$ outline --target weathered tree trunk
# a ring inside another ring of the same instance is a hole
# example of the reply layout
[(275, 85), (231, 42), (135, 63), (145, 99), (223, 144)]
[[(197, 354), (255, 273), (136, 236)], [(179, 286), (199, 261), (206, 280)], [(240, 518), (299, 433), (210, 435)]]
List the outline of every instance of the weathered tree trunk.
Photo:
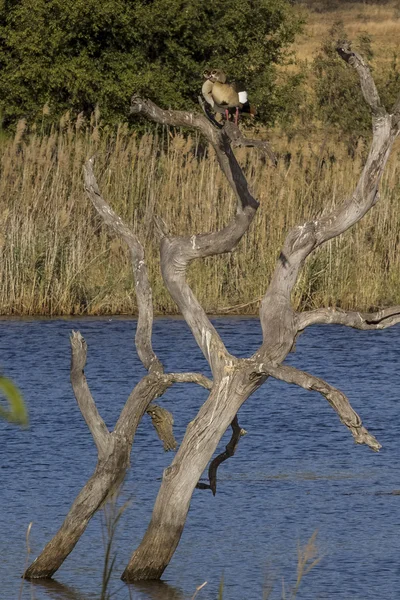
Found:
[(40, 579), (52, 577), (73, 549), (85, 530), (89, 521), (94, 514), (110, 495), (110, 490), (118, 490), (124, 478), (126, 470), (129, 465), (129, 451), (125, 442), (119, 451), (110, 455), (108, 460), (98, 462), (94, 473), (76, 498), (67, 516), (58, 532), (46, 546), (40, 555), (23, 574), (26, 579), (36, 578)]
[[(73, 334), (71, 377), (76, 398), (98, 449), (98, 464), (93, 475), (76, 499), (60, 530), (25, 573), (26, 578), (51, 577), (74, 547), (92, 515), (118, 488), (129, 465), (129, 456), (137, 425), (150, 403), (176, 381), (193, 381), (212, 391), (193, 422), (188, 425), (184, 439), (171, 465), (165, 470), (150, 524), (142, 541), (133, 554), (122, 576), (125, 581), (160, 578), (180, 540), (193, 491), (225, 431), (234, 420), (239, 408), (256, 389), (271, 377), (320, 393), (332, 406), (357, 443), (365, 444), (377, 452), (381, 445), (367, 430), (344, 394), (321, 379), (282, 363), (292, 348), (299, 332), (312, 323), (339, 323), (361, 329), (382, 329), (400, 322), (400, 307), (394, 307), (369, 315), (327, 308), (298, 314), (292, 307), (291, 294), (305, 260), (319, 246), (357, 223), (379, 199), (379, 183), (400, 125), (400, 98), (390, 114), (382, 107), (373, 79), (363, 59), (346, 45), (341, 45), (337, 52), (359, 73), (362, 90), (373, 116), (373, 137), (369, 154), (355, 190), (330, 213), (294, 228), (288, 233), (260, 309), (263, 341), (257, 352), (247, 359), (238, 359), (230, 354), (186, 281), (186, 268), (193, 260), (232, 251), (251, 225), (259, 205), (249, 191), (246, 179), (232, 151), (232, 145), (258, 145), (275, 161), (267, 144), (244, 138), (233, 123), (228, 122), (222, 127), (216, 127), (202, 115), (161, 109), (148, 100), (132, 98), (132, 113), (142, 114), (159, 123), (195, 128), (205, 136), (215, 149), (217, 160), (237, 199), (236, 213), (223, 230), (188, 237), (168, 236), (162, 223), (158, 223), (161, 233), (161, 269), (165, 284), (188, 324), (212, 371), (213, 382), (196, 373), (166, 374), (151, 345), (152, 319), (151, 291), (141, 244), (133, 233), (103, 200), (95, 179), (91, 160), (86, 164), (85, 179), (87, 193), (101, 218), (130, 247), (139, 312), (136, 343), (140, 358), (149, 373), (136, 387), (126, 403), (113, 432), (108, 431), (96, 408), (83, 372), (86, 360), (86, 346), (80, 334)], [(209, 487), (216, 492), (215, 471)], [(167, 431), (167, 447), (175, 445)], [(226, 456), (233, 454), (236, 439)]]
[(235, 361), (218, 382), (214, 383), (213, 389), (194, 420), (188, 425), (184, 439), (172, 464), (165, 470), (150, 524), (140, 545), (134, 553), (122, 576), (124, 581), (133, 581), (143, 579), (159, 579), (168, 565), (179, 542), (185, 523), (193, 490), (212, 456), (220, 440), (242, 404), (262, 383), (262, 377), (252, 378), (252, 371), (242, 365), (240, 361)]
[[(162, 375), (148, 375), (136, 387), (128, 400), (130, 418), (118, 422), (114, 431), (103, 436), (99, 452), (98, 462), (95, 471), (77, 497), (72, 506), (60, 529), (37, 558), (24, 573), (25, 579), (42, 578), (50, 578), (56, 572), (73, 549), (85, 530), (90, 519), (105, 502), (118, 492), (130, 463), (129, 458), (136, 429), (148, 405), (170, 385), (168, 378)], [(84, 339), (79, 334), (75, 334), (70, 341), (73, 347), (83, 346)], [(92, 427), (94, 421), (89, 421)]]
[[(331, 311), (327, 320), (323, 311), (316, 311), (311, 315), (296, 314), (291, 303), (291, 294), (306, 257), (321, 244), (345, 231), (361, 219), (378, 199), (378, 186), (395, 138), (399, 134), (400, 98), (391, 116), (382, 107), (374, 82), (364, 61), (347, 46), (338, 47), (338, 53), (358, 71), (364, 96), (373, 113), (373, 138), (370, 152), (356, 188), (352, 195), (331, 213), (292, 229), (286, 239), (271, 281), (261, 304), (260, 316), (263, 331), (263, 344), (250, 360), (233, 360), (193, 294), (185, 279), (185, 269), (191, 260), (232, 250), (251, 223), (258, 205), (249, 194), (239, 167), (227, 150), (225, 137), (223, 144), (214, 144), (221, 167), (232, 184), (238, 200), (237, 213), (228, 226), (219, 232), (194, 236), (190, 238), (172, 238), (165, 235), (161, 243), (161, 260), (164, 282), (188, 323), (213, 372), (214, 384), (211, 394), (194, 420), (188, 426), (185, 437), (173, 463), (165, 471), (150, 524), (142, 541), (133, 554), (122, 576), (125, 581), (159, 578), (168, 564), (180, 539), (194, 488), (224, 432), (242, 403), (270, 376), (316, 391), (323, 395), (335, 410), (343, 424), (348, 427), (357, 443), (365, 444), (375, 451), (379, 450), (380, 444), (365, 428), (344, 394), (324, 381), (300, 370), (280, 364), (293, 347), (297, 334), (312, 322), (335, 322), (338, 316)], [(194, 125), (193, 120), (185, 113), (163, 111), (150, 102), (133, 98), (132, 112), (144, 114), (155, 121), (175, 125)], [(400, 321), (399, 311), (397, 307), (389, 311), (390, 315), (378, 317), (379, 325), (385, 327)], [(347, 320), (340, 314), (342, 323), (365, 328), (372, 325), (367, 317), (358, 319), (349, 314)], [(226, 125), (227, 138), (233, 139), (232, 127)]]

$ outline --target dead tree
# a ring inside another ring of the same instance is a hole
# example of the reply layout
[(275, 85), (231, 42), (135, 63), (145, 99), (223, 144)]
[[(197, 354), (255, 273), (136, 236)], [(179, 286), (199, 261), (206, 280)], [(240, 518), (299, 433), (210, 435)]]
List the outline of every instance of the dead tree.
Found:
[[(118, 486), (129, 464), (129, 454), (137, 424), (150, 402), (176, 380), (194, 381), (210, 389), (210, 394), (193, 421), (189, 423), (183, 440), (171, 465), (165, 469), (150, 523), (141, 543), (134, 552), (122, 576), (125, 581), (160, 578), (178, 545), (184, 526), (192, 494), (225, 431), (231, 423), (234, 433), (224, 458), (233, 454), (241, 432), (235, 418), (242, 403), (270, 377), (318, 392), (328, 401), (357, 442), (377, 451), (382, 447), (367, 430), (344, 394), (323, 380), (296, 368), (281, 364), (293, 346), (297, 335), (309, 325), (316, 323), (337, 323), (361, 329), (382, 329), (400, 322), (400, 307), (389, 308), (373, 314), (326, 309), (299, 313), (292, 309), (291, 294), (305, 260), (321, 244), (343, 233), (361, 219), (378, 202), (380, 181), (394, 142), (400, 130), (400, 97), (390, 114), (382, 105), (369, 69), (363, 59), (346, 44), (338, 46), (338, 54), (358, 72), (364, 97), (371, 109), (373, 135), (370, 150), (355, 190), (332, 212), (295, 227), (288, 233), (260, 308), (263, 342), (255, 354), (247, 359), (239, 359), (230, 354), (186, 281), (186, 268), (192, 260), (232, 251), (249, 228), (258, 208), (232, 150), (232, 145), (253, 143), (243, 138), (231, 122), (218, 129), (204, 115), (161, 109), (149, 101), (133, 97), (131, 111), (163, 124), (197, 129), (209, 140), (216, 152), (217, 159), (238, 200), (236, 213), (226, 227), (217, 232), (184, 237), (170, 236), (160, 221), (161, 270), (164, 282), (187, 322), (212, 371), (212, 383), (196, 374), (165, 374), (151, 347), (151, 292), (146, 273), (143, 250), (138, 240), (102, 198), (89, 161), (85, 175), (86, 189), (95, 207), (106, 223), (127, 242), (131, 250), (139, 312), (139, 318), (136, 342), (140, 358), (150, 373), (132, 391), (113, 433), (109, 433), (97, 411), (83, 375), (86, 351), (82, 337), (76, 333), (72, 338), (72, 364), (71, 373), (75, 394), (98, 449), (99, 458), (95, 473), (80, 493), (61, 529), (25, 573), (26, 577), (50, 577), (72, 549), (92, 515)], [(210, 487), (215, 492), (215, 482), (210, 480)]]
[(150, 402), (162, 395), (174, 382), (194, 382), (210, 390), (212, 384), (210, 380), (202, 375), (191, 373), (164, 374), (164, 368), (152, 349), (151, 339), (153, 316), (151, 288), (149, 284), (143, 249), (136, 236), (122, 222), (108, 206), (101, 197), (94, 179), (91, 160), (86, 166), (85, 177), (88, 194), (97, 210), (118, 235), (124, 239), (130, 248), (139, 313), (135, 341), (138, 354), (148, 373), (136, 386), (130, 395), (122, 411), (113, 432), (109, 432), (97, 409), (84, 374), (87, 355), (87, 348), (85, 340), (79, 332), (71, 332), (71, 382), (78, 405), (91, 433), (98, 452), (98, 461), (94, 472), (75, 500), (60, 529), (38, 557), (23, 574), (26, 579), (42, 579), (51, 578), (74, 548), (95, 512), (117, 493), (128, 469), (131, 450), (136, 430), (143, 415), (147, 410), (151, 416), (157, 415), (156, 429), (167, 450), (174, 445), (169, 413)]

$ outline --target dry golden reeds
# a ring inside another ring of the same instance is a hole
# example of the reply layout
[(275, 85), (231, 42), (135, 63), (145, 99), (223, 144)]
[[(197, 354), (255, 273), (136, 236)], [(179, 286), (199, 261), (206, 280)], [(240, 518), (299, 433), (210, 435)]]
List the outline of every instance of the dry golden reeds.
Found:
[(354, 41), (361, 34), (366, 32), (370, 35), (376, 64), (379, 64), (379, 69), (388, 67), (394, 54), (398, 54), (399, 50), (400, 30), (400, 6), (398, 0), (393, 0), (386, 2), (374, 2), (368, 3), (359, 1), (349, 2), (343, 2), (339, 0), (303, 0), (302, 5), (308, 9), (306, 13), (306, 25), (302, 36), (297, 39), (295, 46), (297, 59), (310, 61), (315, 53), (325, 40), (335, 22), (342, 21), (349, 39)]
[[(212, 150), (197, 137), (160, 128), (139, 136), (123, 125), (113, 130), (102, 126), (99, 115), (92, 124), (74, 121), (67, 115), (45, 135), (25, 131), (25, 123), (19, 125), (14, 139), (0, 138), (0, 314), (46, 315), (135, 313), (136, 307), (128, 250), (101, 224), (83, 190), (82, 166), (86, 158), (97, 153), (96, 171), (104, 197), (145, 242), (147, 259), (154, 290), (155, 311), (159, 313), (174, 313), (177, 309), (163, 286), (159, 272), (158, 250), (153, 233), (153, 215), (160, 215), (175, 234), (188, 234), (216, 230), (226, 223), (234, 211), (233, 195), (218, 166)], [(362, 145), (350, 161), (344, 146), (327, 142), (320, 145), (276, 138), (273, 145), (280, 155), (279, 165), (274, 170), (255, 149), (238, 150), (237, 155), (247, 175), (251, 188), (261, 204), (257, 217), (236, 251), (230, 255), (194, 262), (190, 269), (190, 280), (206, 311), (216, 313), (254, 313), (267, 285), (285, 235), (290, 227), (329, 210), (351, 192), (360, 171), (365, 149)], [(355, 229), (332, 241), (313, 255), (306, 264), (294, 295), (295, 306), (299, 308), (332, 305), (364, 309), (398, 302), (400, 288), (399, 215), (398, 209), (399, 170), (397, 149), (393, 154), (382, 183), (380, 202)]]

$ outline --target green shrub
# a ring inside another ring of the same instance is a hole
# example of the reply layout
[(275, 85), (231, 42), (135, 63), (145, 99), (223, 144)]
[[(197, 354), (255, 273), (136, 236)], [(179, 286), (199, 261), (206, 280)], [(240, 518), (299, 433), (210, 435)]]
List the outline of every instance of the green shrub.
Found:
[(201, 86), (203, 69), (210, 66), (223, 67), (232, 78), (240, 78), (248, 87), (255, 103), (261, 107), (259, 117), (270, 124), (282, 108), (282, 96), (276, 93), (276, 65), (285, 60), (286, 50), (301, 27), (301, 17), (289, 0), (213, 0), (212, 4), (199, 0), (51, 0), (4, 0), (0, 9), (0, 106), (5, 127), (24, 117), (30, 122), (42, 118), (42, 109), (46, 106), (47, 119), (54, 120), (67, 110), (89, 116), (99, 103), (105, 122), (116, 122), (128, 116), (130, 96), (134, 93), (145, 95), (165, 107), (182, 108), (195, 105)]

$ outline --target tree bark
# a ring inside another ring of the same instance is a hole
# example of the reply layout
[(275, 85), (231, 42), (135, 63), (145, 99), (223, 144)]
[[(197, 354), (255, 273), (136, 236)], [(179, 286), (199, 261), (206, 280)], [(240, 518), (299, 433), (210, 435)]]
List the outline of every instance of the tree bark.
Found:
[[(127, 402), (130, 407), (130, 418), (118, 422), (114, 432), (105, 434), (98, 455), (98, 462), (93, 474), (76, 498), (61, 527), (39, 556), (28, 568), (23, 575), (27, 579), (52, 577), (73, 549), (85, 530), (90, 519), (105, 502), (118, 492), (129, 466), (129, 458), (136, 429), (148, 405), (171, 385), (167, 375), (149, 374), (135, 387)], [(74, 334), (71, 340), (77, 347), (77, 339), (84, 353), (86, 362), (86, 345), (80, 334)], [(80, 404), (81, 409), (91, 429), (98, 417), (91, 421), (90, 413)], [(82, 369), (80, 384), (75, 383), (74, 388), (75, 393), (86, 386), (85, 376)], [(81, 398), (78, 394), (77, 399), (79, 404)], [(71, 374), (77, 378), (77, 373)], [(76, 362), (73, 357), (72, 363)]]
[[(258, 205), (248, 194), (241, 170), (226, 147), (227, 138), (233, 141), (227, 125), (214, 128), (213, 144), (220, 164), (238, 199), (237, 213), (228, 226), (219, 232), (194, 236), (188, 238), (164, 236), (161, 241), (161, 255), (162, 273), (165, 284), (189, 325), (213, 372), (214, 385), (209, 397), (194, 420), (188, 426), (184, 440), (171, 466), (166, 468), (149, 527), (142, 541), (133, 554), (122, 576), (125, 581), (160, 578), (179, 542), (189, 507), (191, 495), (202, 472), (212, 455), (221, 437), (243, 402), (270, 376), (319, 392), (325, 397), (351, 432), (356, 442), (367, 444), (372, 450), (379, 450), (380, 444), (365, 428), (344, 394), (324, 381), (309, 374), (281, 364), (293, 346), (297, 335), (313, 318), (294, 312), (291, 301), (291, 295), (304, 261), (321, 244), (343, 233), (360, 220), (377, 201), (379, 184), (394, 141), (399, 132), (400, 110), (400, 98), (391, 116), (382, 107), (377, 90), (367, 66), (361, 57), (350, 50), (349, 45), (341, 45), (337, 52), (358, 72), (363, 93), (373, 115), (373, 137), (369, 154), (355, 190), (345, 201), (330, 213), (294, 228), (288, 233), (274, 272), (261, 304), (260, 317), (263, 333), (263, 344), (250, 360), (237, 360), (228, 353), (221, 339), (211, 324), (186, 281), (186, 268), (191, 260), (230, 251), (250, 226)], [(174, 125), (193, 126), (203, 132), (213, 124), (200, 116), (176, 111), (163, 111), (147, 100), (133, 98), (132, 112), (141, 113), (158, 122)], [(398, 320), (393, 312), (389, 318), (392, 324)], [(320, 311), (314, 318), (321, 322), (323, 317)]]
[(162, 481), (153, 511), (152, 518), (144, 537), (139, 546), (132, 556), (122, 576), (123, 581), (130, 582), (143, 579), (159, 579), (172, 558), (181, 537), (189, 508), (193, 491), (216, 448), (219, 441), (244, 401), (257, 389), (262, 382), (261, 378), (255, 379), (251, 369), (240, 361), (235, 361), (217, 384), (216, 381), (209, 397), (203, 405), (195, 419), (188, 425), (185, 436), (173, 462), (164, 472)]
[[(131, 112), (144, 115), (159, 123), (196, 128), (209, 140), (215, 150), (218, 162), (237, 199), (237, 208), (228, 225), (219, 231), (189, 236), (170, 236), (160, 221), (161, 270), (164, 282), (189, 326), (212, 371), (213, 383), (199, 374), (165, 374), (161, 363), (153, 351), (151, 340), (153, 317), (151, 291), (142, 246), (134, 233), (127, 227), (102, 198), (93, 171), (93, 159), (85, 166), (85, 188), (93, 205), (104, 222), (129, 245), (139, 310), (136, 345), (140, 359), (149, 373), (134, 389), (123, 409), (113, 432), (109, 432), (97, 410), (83, 372), (86, 361), (86, 345), (79, 333), (72, 336), (71, 380), (77, 401), (98, 449), (98, 463), (93, 475), (76, 499), (60, 530), (24, 574), (26, 578), (51, 577), (74, 547), (92, 515), (118, 488), (129, 465), (129, 455), (138, 423), (151, 402), (160, 395), (175, 381), (193, 381), (209, 389), (210, 393), (195, 419), (188, 425), (183, 441), (171, 465), (165, 470), (149, 526), (142, 541), (133, 554), (122, 576), (125, 581), (160, 578), (178, 545), (186, 519), (193, 491), (225, 431), (234, 420), (242, 403), (271, 376), (323, 394), (358, 443), (379, 451), (380, 444), (365, 428), (344, 394), (321, 379), (297, 369), (281, 364), (290, 351), (299, 332), (312, 323), (334, 322), (362, 329), (380, 329), (400, 322), (400, 308), (394, 307), (370, 315), (326, 309), (298, 314), (292, 309), (291, 294), (305, 260), (318, 246), (343, 233), (361, 219), (379, 199), (379, 184), (400, 124), (400, 95), (390, 115), (383, 107), (367, 65), (347, 44), (340, 44), (339, 55), (358, 72), (364, 97), (372, 112), (373, 136), (369, 154), (355, 190), (333, 211), (294, 228), (288, 234), (259, 309), (264, 341), (255, 354), (247, 359), (238, 359), (231, 355), (186, 281), (186, 269), (193, 260), (232, 251), (251, 225), (259, 205), (248, 189), (247, 181), (232, 151), (232, 145), (261, 145), (247, 139), (229, 122), (220, 128), (200, 114), (160, 109), (151, 101), (133, 97)], [(234, 453), (236, 437), (228, 452)]]

